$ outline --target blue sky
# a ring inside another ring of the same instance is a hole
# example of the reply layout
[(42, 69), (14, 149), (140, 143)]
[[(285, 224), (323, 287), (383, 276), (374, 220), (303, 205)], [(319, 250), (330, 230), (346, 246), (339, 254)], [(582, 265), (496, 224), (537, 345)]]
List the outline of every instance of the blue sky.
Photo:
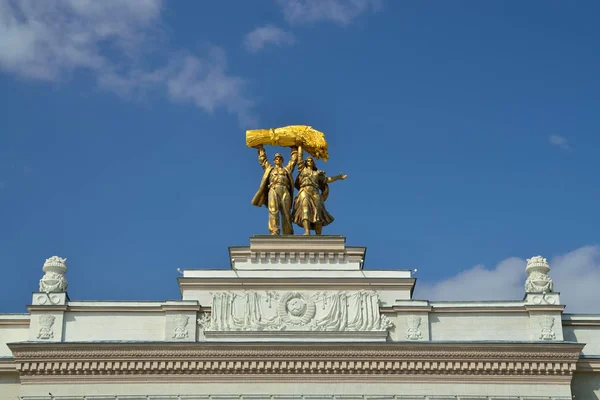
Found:
[[(571, 310), (590, 311), (594, 288), (600, 283), (599, 174), (600, 122), (600, 28), (597, 23), (598, 1), (483, 2), (479, 1), (428, 2), (315, 0), (185, 2), (150, 0), (70, 0), (26, 1), (0, 0), (0, 253), (4, 282), (0, 297), (0, 312), (23, 312), (38, 284), (44, 259), (56, 254), (68, 258), (69, 297), (79, 300), (178, 299), (177, 268), (228, 268), (228, 245), (246, 245), (250, 235), (267, 233), (267, 212), (249, 204), (262, 175), (254, 150), (245, 147), (245, 130), (306, 123), (326, 133), (331, 160), (317, 164), (330, 174), (348, 173), (348, 180), (333, 183), (327, 205), (335, 220), (323, 233), (345, 235), (349, 245), (368, 246), (365, 269), (419, 269), (417, 298), (521, 298), (525, 257), (541, 254), (551, 259), (556, 287)], [(270, 155), (281, 149), (266, 148)]]

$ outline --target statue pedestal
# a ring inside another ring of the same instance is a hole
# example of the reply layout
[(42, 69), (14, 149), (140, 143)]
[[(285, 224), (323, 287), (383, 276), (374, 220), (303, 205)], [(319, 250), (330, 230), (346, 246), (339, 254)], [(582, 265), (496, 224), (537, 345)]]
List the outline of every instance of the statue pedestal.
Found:
[(346, 247), (344, 236), (254, 236), (250, 238), (250, 246), (229, 248), (232, 269), (240, 271), (263, 270), (336, 270), (357, 271), (362, 270), (366, 249), (365, 247)]
[(199, 320), (201, 340), (228, 341), (386, 341), (393, 322), (382, 310), (393, 313), (392, 306), (397, 300), (410, 300), (415, 281), (409, 271), (387, 271), (363, 270), (366, 247), (347, 247), (343, 236), (255, 236), (250, 239), (250, 246), (230, 247), (231, 270), (185, 270), (179, 282), (183, 300), (198, 300), (204, 313)]

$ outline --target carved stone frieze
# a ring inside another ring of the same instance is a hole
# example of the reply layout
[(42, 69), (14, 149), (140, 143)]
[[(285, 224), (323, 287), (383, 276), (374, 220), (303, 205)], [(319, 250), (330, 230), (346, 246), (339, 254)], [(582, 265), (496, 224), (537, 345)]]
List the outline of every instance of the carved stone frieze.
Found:
[(40, 348), (30, 344), (14, 344), (10, 346), (22, 376), (73, 375), (119, 375), (186, 374), (219, 375), (241, 374), (246, 375), (303, 375), (307, 374), (366, 375), (445, 375), (534, 376), (570, 376), (575, 369), (582, 345), (558, 343), (547, 343), (535, 345), (529, 343), (505, 345), (491, 344), (464, 350), (448, 345), (419, 345), (412, 343), (390, 349), (388, 343), (377, 346), (320, 345), (314, 344), (298, 348), (293, 345), (256, 345), (242, 346), (233, 349), (229, 346), (209, 345), (190, 345), (167, 348), (157, 348), (156, 344), (119, 346), (106, 344), (100, 348), (96, 344), (70, 349), (63, 346), (52, 348)]
[(221, 292), (213, 293), (210, 322), (205, 316), (198, 320), (203, 330), (220, 332), (243, 331), (317, 331), (342, 332), (363, 331), (368, 332), (388, 330), (392, 325), (391, 321), (379, 312), (379, 294), (374, 291), (352, 291), (322, 292), (313, 293), (293, 292), (280, 293), (267, 291)]

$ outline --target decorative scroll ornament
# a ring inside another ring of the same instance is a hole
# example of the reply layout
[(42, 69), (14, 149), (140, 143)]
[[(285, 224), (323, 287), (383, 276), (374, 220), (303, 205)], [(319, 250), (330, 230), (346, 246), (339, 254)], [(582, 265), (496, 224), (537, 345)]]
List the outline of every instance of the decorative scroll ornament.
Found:
[(246, 292), (214, 292), (210, 318), (205, 314), (197, 320), (203, 331), (386, 331), (393, 325), (390, 320), (379, 312), (379, 295), (373, 291), (362, 291), (352, 292), (344, 291), (309, 294), (297, 292), (287, 292), (281, 296), (276, 308), (270, 306), (274, 294), (269, 292), (244, 291)]
[(537, 256), (527, 260), (526, 273), (529, 275), (525, 284), (526, 293), (547, 293), (553, 291), (553, 281), (547, 274), (550, 270), (550, 268), (546, 258), (541, 256)]
[(538, 322), (541, 328), (539, 339), (548, 340), (556, 340), (556, 334), (554, 333), (553, 328), (555, 322), (554, 317), (549, 316), (545, 316), (541, 316), (538, 318)]
[(67, 288), (67, 281), (64, 275), (67, 270), (66, 263), (67, 259), (56, 256), (54, 256), (47, 259), (46, 260), (43, 267), (45, 274), (40, 281), (39, 290), (41, 292), (49, 293), (54, 292), (65, 292)]
[(39, 316), (39, 324), (40, 326), (37, 337), (39, 339), (52, 339), (54, 336), (52, 328), (55, 320), (54, 316), (48, 314), (44, 314)]
[(408, 327), (406, 333), (406, 338), (409, 340), (419, 340), (423, 338), (420, 329), (421, 321), (421, 317), (414, 315), (407, 315), (407, 325)]
[(187, 327), (189, 321), (189, 317), (184, 315), (176, 315), (174, 318), (175, 327), (174, 328), (174, 332), (172, 337), (175, 339), (183, 339), (188, 338), (189, 335)]

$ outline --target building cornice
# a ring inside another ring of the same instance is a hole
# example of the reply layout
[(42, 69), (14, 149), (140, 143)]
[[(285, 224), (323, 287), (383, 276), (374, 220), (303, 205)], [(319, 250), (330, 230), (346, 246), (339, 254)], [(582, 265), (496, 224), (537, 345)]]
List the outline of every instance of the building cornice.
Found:
[(577, 362), (576, 368), (576, 372), (596, 372), (596, 373), (600, 372), (600, 356), (596, 356), (592, 357), (584, 357), (580, 358)]
[(14, 358), (10, 357), (0, 357), (0, 373), (7, 372), (17, 372), (17, 365)]
[(432, 343), (425, 344), (405, 343), (363, 343), (359, 344), (337, 343), (199, 343), (16, 343), (10, 344), (22, 380), (30, 378), (38, 380), (53, 375), (69, 376), (112, 377), (139, 375), (201, 375), (215, 378), (234, 375), (257, 376), (357, 376), (406, 377), (448, 380), (484, 380), (498, 377), (518, 381), (543, 378), (549, 383), (563, 383), (570, 381), (583, 345), (575, 343)]

